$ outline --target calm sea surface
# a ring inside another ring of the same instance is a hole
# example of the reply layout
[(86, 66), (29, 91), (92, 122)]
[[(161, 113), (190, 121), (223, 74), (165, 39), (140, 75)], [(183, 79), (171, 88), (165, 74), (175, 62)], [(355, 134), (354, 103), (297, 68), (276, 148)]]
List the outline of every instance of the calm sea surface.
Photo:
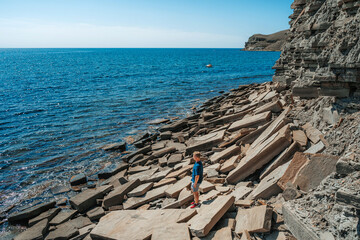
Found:
[[(138, 135), (149, 129), (148, 121), (165, 117), (186, 116), (193, 105), (198, 105), (205, 100), (219, 94), (219, 91), (235, 88), (241, 84), (270, 81), (274, 72), (271, 68), (279, 57), (280, 52), (244, 52), (237, 49), (0, 49), (0, 212), (13, 204), (26, 204), (29, 198), (34, 197), (31, 201), (54, 197), (45, 189), (67, 181), (71, 175), (80, 171), (92, 175), (105, 163), (115, 161), (112, 155), (99, 150), (104, 144), (121, 141), (126, 137)], [(213, 68), (204, 67), (211, 62)]]

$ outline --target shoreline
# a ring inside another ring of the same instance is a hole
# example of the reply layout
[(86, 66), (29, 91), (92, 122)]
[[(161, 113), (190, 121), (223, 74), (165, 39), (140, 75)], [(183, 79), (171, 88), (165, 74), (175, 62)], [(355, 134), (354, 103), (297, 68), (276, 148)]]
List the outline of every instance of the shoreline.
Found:
[[(71, 178), (70, 185), (79, 192), (68, 200), (40, 204), (18, 213), (14, 213), (14, 208), (8, 216), (9, 223), (25, 222), (33, 226), (19, 236), (29, 233), (49, 239), (55, 236), (63, 236), (71, 232), (73, 236), (84, 234), (89, 240), (91, 235), (100, 239), (114, 236), (106, 232), (115, 230), (118, 225), (111, 218), (121, 216), (130, 221), (137, 221), (128, 219), (128, 208), (155, 213), (148, 218), (155, 220), (163, 218), (155, 214), (159, 211), (169, 212), (174, 211), (169, 215), (184, 214), (189, 214), (186, 227), (174, 222), (175, 234), (186, 234), (186, 230), (196, 237), (225, 231), (227, 235), (246, 234), (245, 230), (258, 234), (269, 236), (270, 231), (289, 237), (298, 233), (282, 223), (296, 218), (288, 201), (308, 196), (309, 188), (299, 184), (296, 173), (312, 174), (312, 172), (303, 172), (295, 163), (306, 157), (315, 162), (321, 160), (313, 160), (314, 155), (331, 150), (332, 139), (317, 129), (315, 123), (305, 124), (309, 116), (301, 117), (296, 116), (309, 110), (302, 105), (316, 102), (309, 100), (294, 99), (290, 91), (278, 83), (267, 82), (260, 84), (244, 85), (207, 100), (196, 111), (194, 115), (169, 123), (164, 121), (156, 134), (145, 135), (135, 142), (136, 150), (125, 155), (122, 162), (108, 166), (98, 173), (99, 180), (91, 179), (81, 173)], [(214, 220), (208, 222), (201, 211), (187, 209), (192, 199), (192, 194), (187, 190), (192, 163), (190, 156), (193, 151), (202, 151), (206, 183), (200, 188), (203, 205), (199, 208), (218, 208), (209, 218)], [(345, 149), (334, 155), (328, 169), (318, 169), (322, 174), (319, 179), (310, 179), (309, 184), (315, 188), (333, 171)], [(251, 226), (241, 226), (241, 216), (249, 214), (248, 218), (265, 206), (265, 210), (252, 224), (259, 224), (259, 220), (265, 224), (263, 230), (251, 230)], [(116, 143), (103, 149), (111, 152), (124, 152), (126, 148), (123, 143)], [(68, 222), (56, 224), (52, 223), (59, 216), (75, 210), (80, 213), (67, 217)], [(145, 222), (144, 231), (137, 234), (163, 233), (163, 229), (155, 230)], [(331, 112), (327, 116), (334, 126), (341, 120)], [(65, 191), (69, 192), (70, 186), (58, 189), (58, 193)], [(67, 231), (69, 223), (77, 225), (71, 231)], [(215, 227), (224, 221), (229, 223), (222, 228)], [(266, 176), (277, 175), (275, 183)], [(318, 229), (310, 229), (308, 234), (317, 234)], [(126, 228), (123, 234), (136, 234)], [(319, 99), (331, 104), (328, 98)], [(81, 184), (92, 183), (82, 189)], [(287, 185), (289, 178), (293, 185)], [(275, 213), (276, 219), (270, 220)], [(309, 165), (309, 169), (317, 167)], [(169, 216), (167, 220), (174, 220)], [(274, 224), (271, 228), (269, 222)], [(209, 232), (214, 227), (215, 231)]]

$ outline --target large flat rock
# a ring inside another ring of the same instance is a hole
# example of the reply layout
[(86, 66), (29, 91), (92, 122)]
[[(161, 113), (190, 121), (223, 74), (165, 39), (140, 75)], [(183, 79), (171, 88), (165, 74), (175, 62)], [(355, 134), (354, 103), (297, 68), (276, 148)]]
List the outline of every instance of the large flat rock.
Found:
[(151, 183), (146, 183), (139, 186), (134, 189), (127, 194), (129, 198), (130, 197), (135, 197), (144, 195), (145, 193), (151, 189), (154, 183), (150, 182)]
[(263, 206), (259, 206), (248, 209), (243, 209), (239, 208), (237, 214), (236, 218), (236, 222), (235, 233), (240, 234), (246, 230), (249, 232), (269, 232), (271, 228), (272, 211), (273, 210), (265, 205), (261, 205)]
[(160, 187), (147, 192), (144, 196), (140, 197), (136, 197), (128, 198), (123, 204), (124, 209), (133, 209), (147, 203), (162, 197), (165, 196), (165, 192), (167, 188), (169, 188), (168, 184), (164, 186)]
[(222, 173), (226, 173), (236, 168), (238, 159), (239, 159), (239, 156), (236, 155), (232, 157), (224, 162), (225, 163), (221, 166), (220, 171)]
[(76, 195), (69, 200), (72, 207), (82, 213), (83, 213), (90, 208), (94, 206), (96, 206), (96, 199), (98, 199), (103, 198), (106, 193), (110, 191), (113, 187), (110, 185), (104, 185), (106, 186), (102, 186), (95, 189), (89, 189)]
[(205, 136), (194, 137), (190, 140), (189, 141), (188, 145), (189, 145), (186, 149), (186, 154), (191, 154), (195, 151), (204, 151), (209, 150), (213, 147), (219, 144), (223, 139), (225, 134), (225, 130), (222, 130), (214, 132), (204, 135)]
[(189, 186), (190, 186), (191, 182), (191, 177), (189, 176), (187, 176), (182, 179), (178, 181), (168, 188), (165, 192), (166, 196), (173, 198), (177, 198), (178, 197), (180, 192), (185, 188)]
[(9, 216), (8, 221), (11, 223), (15, 223), (15, 222), (27, 220), (33, 218), (46, 211), (54, 207), (56, 203), (57, 202), (53, 201), (51, 202), (45, 203), (33, 206), (23, 211), (14, 213)]
[(240, 186), (236, 188), (232, 194), (235, 198), (235, 201), (243, 199), (249, 195), (253, 190), (254, 189), (244, 186)]
[(67, 221), (73, 217), (77, 214), (77, 210), (71, 210), (65, 211), (67, 210), (63, 210), (55, 216), (50, 222), (50, 225), (58, 225)]
[(251, 154), (247, 154), (240, 162), (237, 167), (228, 174), (227, 179), (228, 183), (235, 183), (244, 179), (262, 167), (270, 161), (277, 155), (290, 145), (292, 140), (290, 134), (290, 130), (288, 124), (281, 129), (255, 148)]
[(191, 240), (190, 234), (189, 231), (188, 224), (184, 223), (172, 223), (170, 224), (166, 224), (162, 226), (158, 226), (153, 229), (151, 239), (162, 240), (170, 240), (168, 239), (175, 240)]
[(338, 156), (319, 154), (301, 153), (297, 152), (294, 156), (289, 166), (284, 174), (278, 182), (279, 187), (280, 187), (284, 190), (286, 187), (286, 183), (290, 182), (295, 186), (299, 186), (302, 191), (308, 191), (318, 186), (323, 179), (336, 170), (336, 163), (339, 158)]
[(240, 153), (241, 152), (241, 148), (238, 146), (234, 145), (230, 147), (229, 147), (224, 150), (220, 152), (214, 153), (210, 158), (210, 160), (212, 164), (217, 163), (221, 160), (227, 160), (231, 157), (235, 155)]
[(267, 112), (262, 113), (247, 117), (244, 118), (231, 124), (228, 130), (232, 132), (238, 130), (242, 128), (251, 127), (255, 127), (260, 126), (267, 122), (271, 120), (271, 112), (269, 111)]
[(41, 221), (44, 219), (48, 219), (50, 221), (54, 216), (58, 214), (58, 212), (62, 209), (58, 208), (52, 208), (45, 212), (44, 212), (36, 217), (29, 220), (28, 223), (29, 226), (32, 226)]
[(18, 235), (13, 239), (15, 240), (39, 240), (44, 239), (44, 237), (47, 231), (49, 224), (48, 219), (44, 219), (38, 222), (34, 225)]
[[(156, 239), (151, 236), (163, 236), (164, 232), (170, 232), (173, 234), (167, 236), (167, 239), (171, 239), (174, 234), (175, 240), (177, 236), (185, 236), (183, 224), (186, 221), (196, 214), (196, 210), (186, 209), (169, 209), (163, 210), (149, 210), (145, 211), (141, 210), (132, 210), (114, 211), (101, 218), (100, 221), (95, 228), (91, 231), (90, 236), (94, 239), (102, 240), (117, 239)], [(165, 227), (167, 226), (173, 226), (172, 229)], [(182, 225), (178, 227), (174, 226), (176, 224)]]
[(141, 180), (137, 179), (128, 182), (116, 188), (106, 196), (105, 197), (103, 201), (103, 206), (105, 209), (109, 209), (111, 206), (120, 205), (123, 201), (125, 194), (129, 193), (130, 192), (134, 189), (140, 185), (140, 181)]
[(233, 204), (236, 199), (232, 196), (220, 196), (211, 203), (212, 204), (205, 206), (201, 207), (207, 209), (201, 209), (200, 213), (194, 217), (188, 222), (190, 225), (190, 230), (192, 234), (198, 237), (203, 237), (207, 235), (214, 226)]

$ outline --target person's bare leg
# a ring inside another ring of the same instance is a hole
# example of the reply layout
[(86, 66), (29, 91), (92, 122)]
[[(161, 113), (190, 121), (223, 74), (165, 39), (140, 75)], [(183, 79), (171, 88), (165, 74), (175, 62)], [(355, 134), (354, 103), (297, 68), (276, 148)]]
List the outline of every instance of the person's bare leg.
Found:
[(195, 204), (198, 204), (199, 202), (199, 192), (194, 192)]

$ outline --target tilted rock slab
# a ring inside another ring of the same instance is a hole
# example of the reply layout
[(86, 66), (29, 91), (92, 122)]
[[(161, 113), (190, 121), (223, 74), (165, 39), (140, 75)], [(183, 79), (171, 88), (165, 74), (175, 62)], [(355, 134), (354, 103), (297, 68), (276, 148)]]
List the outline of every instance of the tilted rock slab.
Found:
[(273, 210), (265, 205), (261, 205), (263, 206), (259, 206), (248, 209), (243, 209), (239, 208), (237, 213), (236, 220), (236, 224), (235, 231), (237, 234), (241, 234), (245, 229), (249, 232), (269, 232), (271, 228), (272, 211)]
[(189, 147), (186, 148), (186, 152), (187, 154), (191, 154), (195, 151), (205, 151), (210, 149), (220, 143), (223, 139), (225, 134), (225, 130), (222, 130), (210, 133), (203, 136), (195, 137), (190, 140), (189, 141)]
[(133, 209), (140, 206), (144, 204), (165, 196), (165, 190), (169, 188), (169, 187), (170, 186), (166, 185), (158, 188), (156, 188), (148, 192), (142, 197), (136, 197), (128, 198), (123, 204), (124, 209)]
[[(127, 210), (110, 212), (99, 220), (100, 221), (90, 234), (91, 238), (100, 240), (119, 239), (150, 239), (153, 235), (157, 236), (158, 235), (162, 236), (162, 231), (167, 232), (171, 230), (164, 227), (167, 226), (174, 226), (174, 224), (183, 223), (187, 221), (196, 214), (196, 210), (188, 209), (167, 209), (165, 210), (149, 210), (145, 211), (141, 210)], [(179, 225), (178, 232), (174, 230), (178, 228), (171, 229), (172, 234), (181, 236), (184, 232), (184, 228)], [(168, 235), (168, 239), (172, 237)]]
[(214, 226), (233, 204), (236, 199), (232, 196), (218, 196), (211, 204), (207, 206), (203, 206), (199, 214), (194, 217), (188, 222), (190, 225), (190, 230), (192, 234), (198, 237), (203, 237), (207, 235)]
[(166, 196), (173, 198), (177, 198), (178, 197), (180, 192), (186, 187), (190, 186), (191, 182), (191, 177), (189, 176), (187, 176), (173, 184), (172, 186), (168, 187), (166, 191), (165, 192)]
[(125, 195), (126, 194), (130, 192), (134, 189), (138, 187), (140, 184), (140, 180), (138, 179), (131, 181), (124, 184), (116, 188), (105, 197), (103, 201), (103, 207), (107, 209), (108, 209), (112, 206), (118, 205), (122, 203)]
[(269, 111), (267, 112), (261, 113), (256, 115), (244, 118), (231, 124), (229, 128), (227, 130), (232, 132), (241, 129), (241, 128), (258, 126), (262, 125), (267, 122), (271, 120), (271, 112)]
[(240, 162), (236, 168), (229, 173), (226, 179), (228, 183), (236, 183), (239, 181), (243, 180), (262, 167), (266, 164), (287, 147), (290, 145), (292, 140), (290, 134), (290, 130), (288, 124), (281, 129), (270, 137), (265, 141), (254, 149), (253, 153), (245, 156)]

